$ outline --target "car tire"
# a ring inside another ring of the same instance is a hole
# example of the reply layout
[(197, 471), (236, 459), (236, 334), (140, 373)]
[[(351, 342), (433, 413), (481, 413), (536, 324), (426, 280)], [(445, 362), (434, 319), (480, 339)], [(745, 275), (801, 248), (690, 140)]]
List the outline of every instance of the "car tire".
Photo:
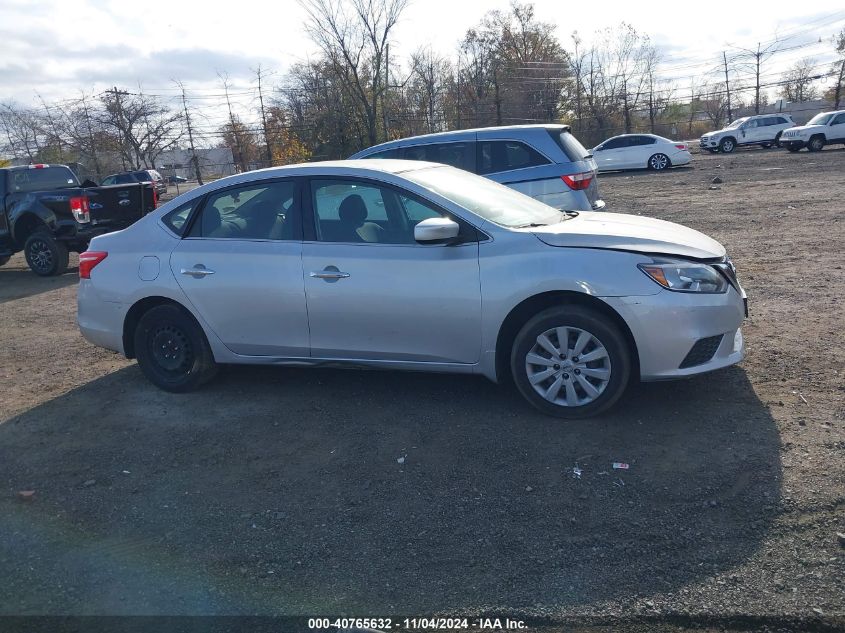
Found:
[(817, 152), (822, 150), (825, 144), (825, 139), (820, 136), (814, 136), (808, 141), (807, 147), (810, 152)]
[(723, 153), (727, 154), (731, 153), (735, 150), (736, 146), (736, 141), (732, 138), (728, 137), (721, 140), (719, 144), (719, 150)]
[(657, 153), (650, 157), (647, 163), (648, 169), (655, 171), (662, 171), (668, 169), (671, 165), (670, 159), (665, 154)]
[(3, 256), (5, 257), (0, 257), (0, 267), (4, 266), (4, 265), (10, 261), (11, 257), (12, 256)]
[(782, 132), (778, 132), (774, 140), (773, 145), (774, 147), (779, 148), (781, 147), (781, 138)]
[(150, 308), (140, 319), (134, 333), (134, 349), (139, 366), (146, 377), (158, 387), (166, 391), (180, 393), (193, 390), (212, 379), (216, 375), (218, 368), (204, 333), (194, 318), (181, 307), (170, 303)]
[(25, 242), (24, 247), (25, 258), (30, 269), (38, 275), (44, 277), (61, 275), (67, 271), (69, 260), (69, 253), (65, 244), (56, 240), (50, 233), (44, 230), (38, 230), (31, 234)]
[[(626, 339), (618, 326), (608, 317), (596, 310), (581, 306), (561, 306), (544, 310), (525, 323), (517, 335), (512, 346), (510, 363), (513, 379), (521, 395), (537, 409), (551, 416), (567, 419), (587, 418), (606, 411), (616, 403), (625, 391), (631, 374), (631, 354)], [(592, 358), (584, 361), (579, 355)], [(561, 342), (560, 336), (565, 336), (567, 341)]]

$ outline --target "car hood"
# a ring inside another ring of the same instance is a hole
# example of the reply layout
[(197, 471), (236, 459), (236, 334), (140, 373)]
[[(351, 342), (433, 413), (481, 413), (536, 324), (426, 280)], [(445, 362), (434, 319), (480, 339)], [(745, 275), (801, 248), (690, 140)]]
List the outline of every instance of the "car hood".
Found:
[(736, 131), (737, 128), (730, 129), (724, 128), (726, 129), (722, 129), (705, 133), (701, 136), (712, 136), (719, 135)]
[(822, 129), (825, 126), (819, 125), (806, 125), (802, 126), (795, 126), (784, 130), (784, 133), (789, 132), (803, 133), (810, 132)]
[(672, 222), (638, 216), (605, 212), (580, 212), (578, 216), (552, 225), (527, 229), (543, 242), (551, 246), (564, 247), (597, 248), (679, 256), (700, 259), (720, 258), (725, 256), (726, 251), (720, 243), (700, 232)]

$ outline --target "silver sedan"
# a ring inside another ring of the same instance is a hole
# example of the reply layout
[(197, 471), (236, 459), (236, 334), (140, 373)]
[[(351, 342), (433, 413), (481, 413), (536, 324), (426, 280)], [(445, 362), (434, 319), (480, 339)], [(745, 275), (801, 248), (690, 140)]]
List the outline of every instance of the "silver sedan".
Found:
[(668, 222), (621, 214), (561, 212), (490, 180), (439, 164), (383, 160), (315, 163), (245, 173), (207, 184), (166, 204), (125, 230), (95, 238), (80, 259), (78, 322), (84, 336), (93, 343), (137, 359), (144, 374), (159, 387), (176, 393), (196, 388), (212, 378), (221, 363), (251, 363), (304, 366), (341, 366), (480, 374), (498, 383), (511, 377), (522, 395), (539, 410), (564, 418), (586, 417), (607, 410), (621, 397), (630, 379), (655, 380), (684, 377), (732, 365), (743, 358), (744, 293), (722, 245), (697, 231)]

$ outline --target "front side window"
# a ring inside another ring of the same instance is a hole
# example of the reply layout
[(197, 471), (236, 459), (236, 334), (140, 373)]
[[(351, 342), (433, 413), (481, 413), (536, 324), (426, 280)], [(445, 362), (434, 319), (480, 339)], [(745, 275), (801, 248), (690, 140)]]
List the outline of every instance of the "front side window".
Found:
[(524, 143), (516, 141), (478, 141), (479, 153), (478, 174), (486, 174), (532, 167), (550, 163), (547, 159), (538, 152)]
[(300, 212), (296, 192), (296, 183), (292, 181), (281, 181), (271, 182), (263, 181), (210, 194), (202, 210), (200, 217), (193, 223), (190, 236), (206, 238), (252, 240), (291, 240), (300, 239)]
[(392, 188), (362, 181), (340, 180), (312, 180), (311, 190), (317, 240), (328, 242), (391, 244), (414, 244), (414, 226), (424, 219), (446, 216), (431, 205), (410, 194), (401, 193)]
[(831, 125), (836, 125), (845, 124), (845, 113), (841, 113), (843, 114), (839, 114), (832, 122)]

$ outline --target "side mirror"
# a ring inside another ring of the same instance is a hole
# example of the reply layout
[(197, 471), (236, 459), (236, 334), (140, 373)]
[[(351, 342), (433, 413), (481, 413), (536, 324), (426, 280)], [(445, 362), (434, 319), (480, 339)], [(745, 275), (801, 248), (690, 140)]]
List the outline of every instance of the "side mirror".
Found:
[(414, 228), (414, 237), (417, 242), (433, 242), (451, 240), (458, 236), (460, 228), (457, 223), (447, 218), (429, 218), (418, 223)]

